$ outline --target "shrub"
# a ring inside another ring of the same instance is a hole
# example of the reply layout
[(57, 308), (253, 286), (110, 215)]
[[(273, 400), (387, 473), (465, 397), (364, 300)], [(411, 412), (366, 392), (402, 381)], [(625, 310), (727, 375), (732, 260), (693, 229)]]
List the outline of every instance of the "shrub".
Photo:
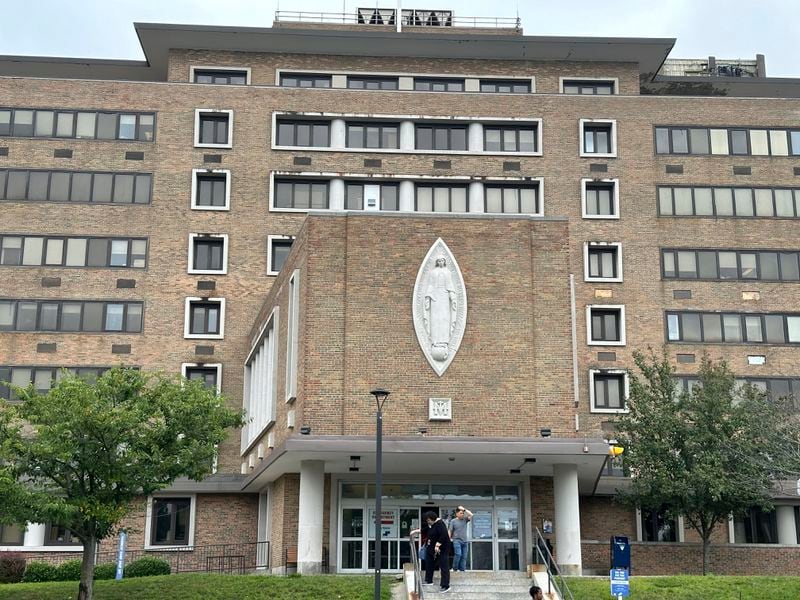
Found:
[(75, 581), (80, 580), (82, 561), (77, 559), (63, 562), (56, 569), (56, 581)]
[(167, 575), (171, 573), (171, 568), (168, 562), (162, 559), (151, 557), (145, 557), (132, 562), (124, 568), (124, 577), (141, 577), (161, 575)]
[(57, 569), (53, 564), (38, 561), (34, 561), (27, 564), (22, 580), (24, 582), (42, 582), (55, 581), (57, 576)]
[(15, 552), (2, 552), (0, 555), (0, 583), (17, 583), (21, 581), (25, 570), (26, 561), (22, 554)]
[(115, 579), (116, 573), (116, 563), (104, 563), (96, 566), (94, 572), (94, 580), (100, 580)]

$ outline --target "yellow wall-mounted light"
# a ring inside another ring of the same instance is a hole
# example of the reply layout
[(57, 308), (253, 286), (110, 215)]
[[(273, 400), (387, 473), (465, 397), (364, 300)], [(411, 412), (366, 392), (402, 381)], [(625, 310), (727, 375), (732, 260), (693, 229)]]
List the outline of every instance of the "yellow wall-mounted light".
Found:
[(624, 450), (625, 449), (621, 446), (617, 445), (610, 445), (609, 447), (608, 454), (613, 458), (615, 458), (623, 454)]

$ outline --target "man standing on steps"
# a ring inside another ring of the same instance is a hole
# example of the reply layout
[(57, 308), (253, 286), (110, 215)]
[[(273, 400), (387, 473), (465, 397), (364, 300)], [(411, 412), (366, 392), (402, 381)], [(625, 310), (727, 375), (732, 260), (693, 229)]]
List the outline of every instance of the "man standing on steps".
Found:
[(450, 550), (450, 539), (447, 528), (444, 523), (434, 511), (427, 511), (424, 516), (429, 526), (427, 546), (425, 585), (433, 585), (433, 579), (434, 563), (438, 558), (441, 577), (440, 583), (442, 592), (447, 592), (450, 588), (449, 556)]
[(464, 572), (466, 569), (469, 550), (469, 542), (467, 528), (468, 523), (472, 520), (473, 513), (462, 506), (458, 506), (456, 510), (455, 518), (450, 520), (449, 531), (450, 536), (454, 549), (454, 556), (453, 571), (459, 571)]

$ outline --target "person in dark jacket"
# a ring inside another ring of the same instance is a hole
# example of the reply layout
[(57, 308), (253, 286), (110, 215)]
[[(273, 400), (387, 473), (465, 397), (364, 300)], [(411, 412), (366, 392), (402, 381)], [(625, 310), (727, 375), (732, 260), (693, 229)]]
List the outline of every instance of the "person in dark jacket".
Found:
[(429, 527), (427, 543), (426, 545), (427, 553), (425, 564), (425, 585), (433, 585), (434, 562), (438, 560), (441, 576), (440, 584), (442, 593), (450, 590), (450, 583), (449, 560), (451, 542), (447, 527), (434, 511), (429, 511), (425, 513), (424, 517)]

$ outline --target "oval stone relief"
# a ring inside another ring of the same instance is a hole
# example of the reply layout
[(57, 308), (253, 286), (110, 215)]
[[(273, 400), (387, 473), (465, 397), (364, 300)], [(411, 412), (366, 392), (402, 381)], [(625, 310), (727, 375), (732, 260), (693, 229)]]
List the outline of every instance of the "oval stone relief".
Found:
[(460, 346), (466, 325), (467, 305), (466, 290), (461, 272), (455, 259), (445, 242), (440, 237), (432, 246), (420, 266), (414, 288), (412, 312), (416, 334), (421, 348), (427, 360), (436, 373), (441, 376), (449, 366)]

